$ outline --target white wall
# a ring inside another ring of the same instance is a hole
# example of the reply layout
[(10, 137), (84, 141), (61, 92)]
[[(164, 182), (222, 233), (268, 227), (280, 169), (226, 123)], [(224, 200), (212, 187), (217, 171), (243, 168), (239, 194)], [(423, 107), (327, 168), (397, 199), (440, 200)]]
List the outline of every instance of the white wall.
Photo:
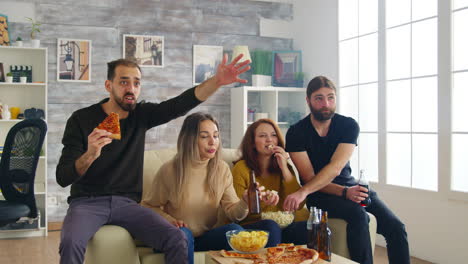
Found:
[(292, 22), (293, 42), (294, 49), (302, 50), (303, 56), (303, 70), (305, 73), (306, 82), (318, 75), (324, 75), (336, 82), (338, 81), (338, 46), (337, 42), (338, 38), (337, 18), (338, 12), (337, 5), (337, 0), (294, 0), (294, 21)]
[[(402, 220), (406, 225), (409, 238), (411, 255), (436, 263), (451, 264), (468, 263), (468, 203), (463, 201), (450, 199), (447, 191), (435, 192), (430, 192), (398, 187), (375, 184), (373, 187), (387, 204)], [(294, 20), (292, 24), (294, 47), (303, 51), (303, 66), (308, 78), (321, 74), (327, 76), (336, 82), (338, 81), (338, 48), (337, 41), (338, 31), (337, 26), (338, 0), (294, 0)], [(376, 243), (384, 247), (385, 241), (380, 235)], [(449, 104), (440, 104), (442, 112), (445, 106), (450, 108)], [(445, 157), (441, 157), (443, 164), (447, 164)], [(442, 177), (442, 182), (448, 182), (448, 178)]]

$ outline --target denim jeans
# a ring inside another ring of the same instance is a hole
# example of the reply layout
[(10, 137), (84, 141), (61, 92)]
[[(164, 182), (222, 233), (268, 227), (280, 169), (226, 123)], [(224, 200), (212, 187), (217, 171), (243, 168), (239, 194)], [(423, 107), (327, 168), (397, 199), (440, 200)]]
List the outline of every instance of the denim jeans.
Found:
[(409, 246), (405, 226), (400, 220), (379, 198), (375, 192), (371, 190), (369, 193), (371, 200), (371, 204), (367, 207), (362, 207), (358, 204), (349, 200), (345, 200), (338, 196), (317, 192), (312, 194), (307, 197), (307, 207), (315, 206), (327, 212), (330, 218), (337, 218), (344, 219), (347, 223), (347, 241), (350, 254), (352, 260), (362, 264), (373, 264), (373, 259), (369, 231), (369, 218), (366, 211), (374, 215), (377, 220), (377, 233), (382, 235), (386, 238), (389, 264), (410, 264)]
[(231, 223), (231, 224), (224, 225), (213, 229), (206, 232), (200, 236), (194, 238), (192, 233), (189, 229), (184, 227), (180, 228), (185, 234), (187, 239), (188, 251), (189, 264), (194, 264), (194, 251), (220, 250), (223, 249), (228, 250), (232, 250), (228, 243), (225, 235), (227, 231), (234, 230), (245, 230), (240, 225)]
[(158, 251), (165, 253), (165, 263), (187, 263), (187, 252), (186, 248), (187, 244), (183, 233), (157, 213), (148, 208), (142, 207), (136, 202), (126, 197), (120, 196), (102, 196), (98, 197), (86, 197), (76, 198), (71, 201), (67, 214), (64, 220), (61, 236), (61, 240), (59, 248), (60, 259), (60, 263), (65, 264), (83, 264), (86, 247), (88, 242), (101, 226), (108, 224), (115, 225), (125, 228), (132, 236)]

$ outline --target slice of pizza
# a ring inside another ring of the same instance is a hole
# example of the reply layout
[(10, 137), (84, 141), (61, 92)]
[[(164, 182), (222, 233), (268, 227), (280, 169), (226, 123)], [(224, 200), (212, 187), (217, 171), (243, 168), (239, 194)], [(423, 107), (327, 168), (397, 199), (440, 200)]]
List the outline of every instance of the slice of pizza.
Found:
[(260, 257), (260, 255), (258, 254), (243, 254), (235, 252), (223, 250), (221, 250), (220, 253), (223, 257), (232, 258), (237, 258), (254, 259), (259, 259)]
[(294, 246), (294, 243), (281, 243), (276, 245), (279, 247), (287, 247)]
[(274, 259), (278, 258), (285, 253), (285, 248), (283, 247), (269, 247), (271, 248), (267, 248), (267, 259)]
[(303, 247), (301, 246), (296, 246), (292, 245), (294, 246), (288, 246), (284, 249), (288, 252), (293, 252), (298, 251), (296, 250)]
[(120, 129), (119, 116), (117, 113), (112, 112), (98, 125), (98, 127), (96, 128), (105, 130), (112, 133), (109, 137), (113, 139), (121, 140), (121, 133)]
[(296, 252), (305, 260), (310, 260), (315, 261), (318, 259), (319, 255), (317, 251), (313, 249), (305, 248), (298, 248)]

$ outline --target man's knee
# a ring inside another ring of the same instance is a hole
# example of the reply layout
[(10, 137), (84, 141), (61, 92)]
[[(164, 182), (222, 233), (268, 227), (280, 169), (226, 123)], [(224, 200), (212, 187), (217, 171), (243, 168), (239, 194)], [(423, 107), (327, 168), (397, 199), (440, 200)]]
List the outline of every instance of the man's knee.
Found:
[(168, 247), (181, 247), (186, 249), (187, 247), (187, 243), (188, 239), (186, 233), (180, 229), (174, 226), (172, 226), (167, 230), (166, 235), (166, 239), (167, 243), (166, 243)]
[(362, 208), (357, 208), (353, 210), (350, 210), (348, 215), (346, 217), (345, 221), (350, 225), (358, 227), (367, 228), (368, 230), (369, 222), (369, 217), (366, 211)]
[(61, 252), (64, 250), (72, 250), (77, 251), (75, 250), (84, 251), (85, 249), (88, 241), (84, 241), (84, 239), (73, 232), (67, 232), (63, 234), (62, 235), (60, 243), (59, 250)]

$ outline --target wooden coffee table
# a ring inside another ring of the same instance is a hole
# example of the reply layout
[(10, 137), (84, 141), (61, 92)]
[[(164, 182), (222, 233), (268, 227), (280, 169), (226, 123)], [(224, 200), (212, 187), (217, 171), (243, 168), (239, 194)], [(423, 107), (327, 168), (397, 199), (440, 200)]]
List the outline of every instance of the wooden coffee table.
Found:
[[(206, 253), (205, 260), (205, 264), (234, 264), (234, 260), (227, 258), (219, 257), (213, 254), (213, 251), (210, 251)], [(348, 259), (332, 253), (332, 257), (331, 262), (324, 261), (324, 260), (320, 259), (317, 261), (313, 263), (315, 264), (358, 264), (358, 263)], [(245, 264), (251, 263), (254, 261), (245, 260)]]

